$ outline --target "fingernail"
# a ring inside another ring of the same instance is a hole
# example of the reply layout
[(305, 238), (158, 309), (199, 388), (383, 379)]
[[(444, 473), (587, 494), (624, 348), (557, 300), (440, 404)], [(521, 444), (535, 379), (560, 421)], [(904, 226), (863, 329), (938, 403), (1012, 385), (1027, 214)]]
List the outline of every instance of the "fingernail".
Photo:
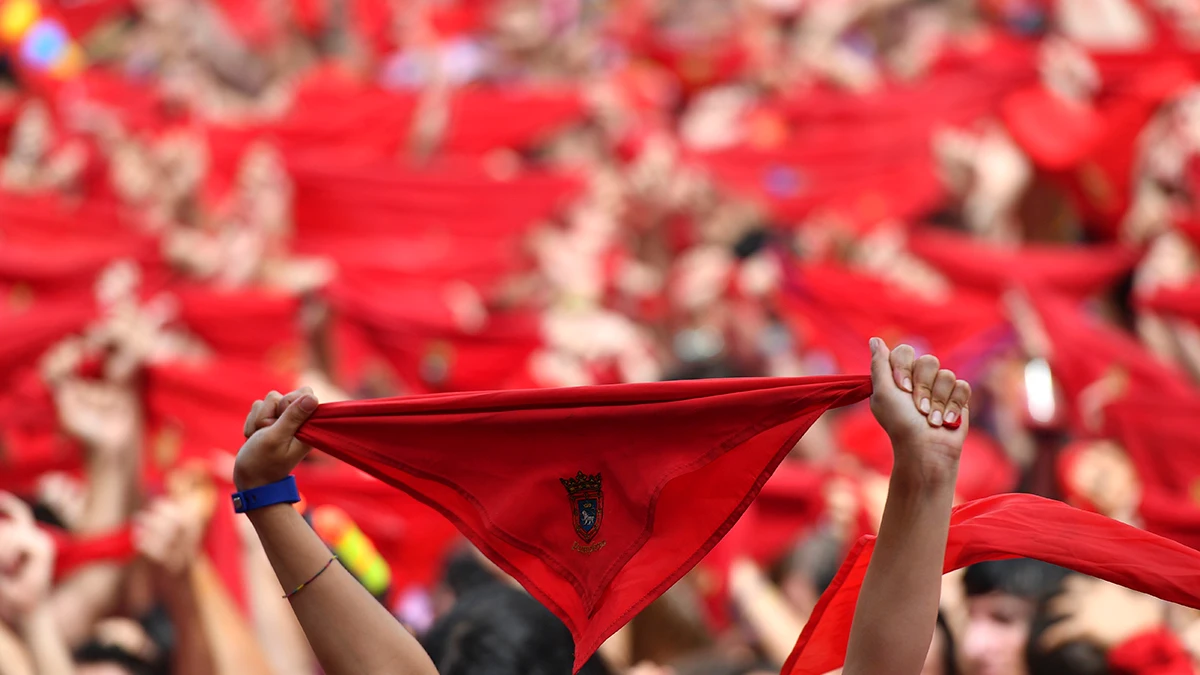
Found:
[(879, 348), (879, 338), (871, 338), (869, 341), (869, 346), (872, 353), (877, 352)]
[(934, 411), (930, 416), (930, 423), (934, 426), (941, 426), (943, 421), (942, 411)]
[(911, 393), (913, 391), (913, 387), (911, 378), (906, 377), (903, 381), (903, 389), (907, 392)]
[(305, 395), (297, 402), (302, 411), (311, 413), (317, 409), (318, 405), (318, 401), (312, 396)]
[(926, 398), (920, 401), (919, 408), (923, 414), (929, 414), (931, 409), (930, 400)]
[(953, 411), (948, 411), (945, 415), (945, 424), (953, 424), (957, 418), (957, 414)]

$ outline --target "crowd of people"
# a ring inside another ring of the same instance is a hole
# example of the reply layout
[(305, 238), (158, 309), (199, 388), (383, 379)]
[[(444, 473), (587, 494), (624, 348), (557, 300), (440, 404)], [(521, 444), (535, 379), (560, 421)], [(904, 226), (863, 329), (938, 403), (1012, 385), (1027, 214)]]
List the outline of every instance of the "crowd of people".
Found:
[[(1186, 0), (326, 0), (97, 0), (86, 3), (0, 0), (0, 600), (0, 674), (315, 672), (316, 664), (252, 527), (228, 509), (232, 468), (248, 406), (266, 392), (311, 387), (322, 402), (418, 394), (730, 377), (866, 373), (872, 335), (934, 353), (975, 387), (955, 501), (1017, 491), (1047, 495), (1200, 549), (1200, 387), (1200, 206), (1196, 201), (1200, 121), (1200, 5)], [(893, 458), (887, 436), (861, 404), (821, 416), (737, 524), (703, 562), (606, 643), (585, 670), (642, 675), (777, 673), (852, 544), (879, 529)], [(442, 673), (567, 673), (573, 657), (566, 629), (425, 505), (317, 452), (298, 469), (303, 515), (356, 579), (419, 638)], [(1188, 674), (1200, 663), (1200, 614), (1033, 560), (990, 561), (947, 576), (927, 675)]]

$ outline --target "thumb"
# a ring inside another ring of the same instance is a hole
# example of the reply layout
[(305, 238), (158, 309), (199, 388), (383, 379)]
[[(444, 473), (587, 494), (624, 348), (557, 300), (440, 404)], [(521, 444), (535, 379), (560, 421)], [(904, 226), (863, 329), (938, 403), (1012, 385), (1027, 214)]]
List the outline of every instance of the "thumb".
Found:
[(874, 391), (881, 391), (890, 384), (894, 384), (892, 370), (890, 363), (891, 351), (883, 340), (877, 337), (872, 337), (869, 343), (872, 357), (871, 362), (871, 374)]
[(294, 437), (300, 428), (318, 407), (318, 402), (315, 396), (306, 394), (290, 404), (276, 422), (271, 427), (272, 434), (280, 438), (285, 437), (290, 438)]

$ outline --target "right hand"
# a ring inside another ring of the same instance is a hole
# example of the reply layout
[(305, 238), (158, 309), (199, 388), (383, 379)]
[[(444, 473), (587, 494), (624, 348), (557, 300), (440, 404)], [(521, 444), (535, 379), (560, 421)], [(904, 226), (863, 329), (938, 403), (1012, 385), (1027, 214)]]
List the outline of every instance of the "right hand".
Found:
[(871, 409), (878, 422), (888, 434), (893, 444), (896, 470), (914, 471), (919, 478), (936, 481), (953, 480), (968, 427), (968, 408), (971, 392), (970, 384), (957, 378), (952, 371), (941, 369), (937, 358), (927, 354), (918, 359), (912, 346), (902, 345), (891, 351), (878, 337), (871, 340), (873, 393), (871, 397)]
[(37, 527), (30, 508), (16, 497), (7, 493), (0, 493), (0, 616), (8, 620), (16, 620), (27, 617), (49, 596), (52, 586), (55, 552), (54, 544), (49, 535)]
[(146, 510), (134, 516), (132, 532), (135, 550), (170, 576), (179, 576), (188, 571), (197, 556), (205, 525), (203, 515), (189, 509), (187, 505), (177, 500), (166, 498), (154, 502)]
[(244, 434), (247, 440), (237, 454), (234, 469), (234, 482), (239, 492), (285, 479), (312, 448), (294, 438), (296, 433), (318, 407), (318, 401), (310, 388), (306, 387), (284, 395), (274, 391), (253, 405), (244, 427)]
[(97, 382), (75, 377), (69, 377), (60, 381), (55, 389), (54, 394), (60, 422), (64, 430), (87, 446), (90, 450), (108, 455), (118, 454), (136, 447), (141, 427), (141, 413), (139, 400), (132, 386), (105, 381)]

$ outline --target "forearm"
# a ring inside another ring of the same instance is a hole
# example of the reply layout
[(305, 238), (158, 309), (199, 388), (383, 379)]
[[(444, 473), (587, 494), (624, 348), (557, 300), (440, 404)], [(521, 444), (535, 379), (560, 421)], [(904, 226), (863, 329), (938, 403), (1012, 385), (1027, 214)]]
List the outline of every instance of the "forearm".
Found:
[(48, 603), (44, 603), (23, 618), (20, 628), (33, 663), (34, 671), (39, 675), (71, 675), (74, 671), (74, 665), (70, 651), (59, 629), (52, 606)]
[(24, 644), (20, 638), (12, 632), (5, 623), (0, 622), (0, 675), (37, 675)]
[(804, 620), (795, 613), (778, 589), (756, 568), (745, 569), (735, 577), (732, 583), (732, 594), (739, 611), (754, 633), (766, 657), (774, 663), (784, 663), (788, 658), (803, 627)]
[(179, 675), (214, 675), (216, 671), (210, 643), (204, 629), (198, 600), (192, 578), (192, 569), (179, 575), (172, 575), (160, 572), (156, 575), (155, 584), (170, 617), (175, 633), (175, 647), (173, 657), (173, 672)]
[(898, 465), (893, 472), (881, 527), (854, 616), (844, 674), (878, 673), (917, 674), (922, 669), (935, 628), (956, 468), (946, 476), (933, 479)]
[[(95, 621), (115, 606), (123, 572), (123, 566), (112, 561), (87, 565), (64, 580), (53, 593), (52, 604), (62, 636), (71, 647), (82, 644)], [(135, 504), (136, 494), (134, 487), (137, 452), (132, 450), (126, 453), (98, 453), (106, 456), (93, 460), (89, 466), (89, 495), (87, 507), (77, 529), (78, 534), (95, 534), (109, 532), (126, 524)]]
[[(436, 669), (416, 640), (337, 562), (291, 599), (292, 608), (321, 666), (328, 675), (436, 675)], [(311, 578), (330, 560), (331, 552), (294, 508), (286, 505), (275, 505), (248, 513), (281, 586), (290, 591)]]
[(248, 582), (246, 586), (251, 613), (251, 619), (257, 639), (277, 673), (310, 673), (316, 671), (313, 655), (300, 626), (287, 601), (281, 597), (283, 592), (251, 524), (244, 521), (238, 524), (247, 529), (242, 538), (245, 555)]

